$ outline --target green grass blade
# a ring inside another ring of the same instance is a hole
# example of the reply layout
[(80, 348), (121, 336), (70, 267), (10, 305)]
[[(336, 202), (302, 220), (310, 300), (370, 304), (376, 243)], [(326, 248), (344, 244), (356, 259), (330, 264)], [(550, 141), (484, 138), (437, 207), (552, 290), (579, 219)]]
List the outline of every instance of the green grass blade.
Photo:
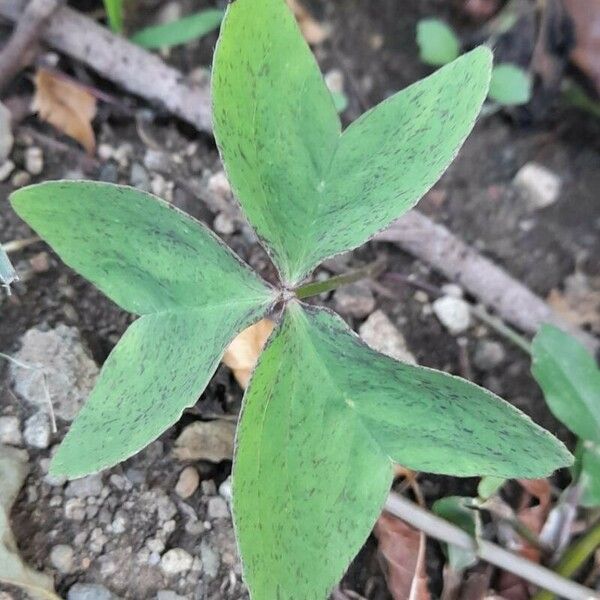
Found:
[(133, 42), (147, 49), (170, 47), (186, 43), (202, 37), (218, 28), (223, 18), (224, 11), (216, 9), (207, 9), (171, 22), (145, 28), (135, 33), (131, 38)]
[(15, 210), (42, 238), (48, 242), (67, 264), (89, 280), (124, 309), (137, 314), (145, 314), (189, 307), (195, 307), (255, 299), (260, 304), (272, 291), (205, 226), (156, 197), (133, 188), (93, 182), (61, 182), (45, 183), (20, 189), (12, 194), (10, 199)]
[(590, 440), (600, 444), (600, 371), (593, 356), (573, 337), (550, 325), (544, 325), (534, 338), (532, 346), (532, 373), (543, 391), (546, 402), (554, 415), (572, 431), (584, 440)]
[(117, 33), (122, 33), (124, 29), (124, 19), (123, 0), (103, 0), (109, 26), (111, 30)]

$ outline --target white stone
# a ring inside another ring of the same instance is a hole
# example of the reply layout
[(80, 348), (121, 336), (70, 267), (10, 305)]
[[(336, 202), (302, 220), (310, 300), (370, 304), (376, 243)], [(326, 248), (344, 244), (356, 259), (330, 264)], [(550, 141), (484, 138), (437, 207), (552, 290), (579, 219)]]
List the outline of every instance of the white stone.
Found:
[(24, 158), (25, 160), (25, 167), (28, 172), (32, 175), (38, 175), (42, 173), (44, 166), (44, 158), (42, 149), (35, 146), (33, 146), (26, 149)]
[(49, 448), (51, 437), (51, 429), (49, 417), (46, 413), (39, 411), (26, 420), (23, 435), (27, 445), (35, 448), (42, 449)]
[(336, 290), (334, 294), (334, 299), (336, 310), (342, 314), (358, 318), (363, 318), (370, 314), (375, 308), (376, 302), (368, 282), (364, 281), (357, 282), (343, 286)]
[(188, 466), (181, 472), (175, 487), (175, 492), (182, 498), (186, 499), (193, 495), (198, 488), (200, 480), (197, 470), (193, 466)]
[(67, 600), (116, 600), (116, 597), (108, 589), (101, 585), (97, 584), (87, 584), (77, 583), (70, 588), (67, 596)]
[(213, 520), (222, 518), (226, 518), (230, 516), (229, 509), (227, 503), (223, 498), (219, 496), (215, 496), (210, 498), (208, 502), (208, 507), (207, 511), (209, 519)]
[(514, 179), (515, 186), (525, 194), (533, 209), (541, 209), (550, 206), (558, 199), (561, 188), (561, 181), (560, 177), (545, 167), (536, 163), (526, 163), (518, 172)]
[(232, 498), (232, 485), (231, 476), (228, 476), (221, 484), (218, 489), (219, 495), (223, 498), (229, 503), (231, 502)]
[(87, 498), (93, 496), (99, 496), (103, 490), (102, 474), (94, 474), (82, 478), (71, 481), (68, 485), (65, 491), (65, 495), (68, 497)]
[(79, 498), (72, 498), (67, 500), (64, 507), (64, 512), (66, 519), (77, 521), (83, 521), (86, 516), (86, 508), (85, 504), (83, 500)]
[(482, 340), (477, 343), (474, 355), (473, 362), (478, 368), (485, 371), (490, 370), (500, 365), (505, 360), (506, 354), (503, 346), (498, 342), (490, 340)]
[(74, 550), (71, 546), (60, 544), (62, 545), (57, 545), (52, 548), (50, 554), (50, 561), (54, 568), (56, 568), (60, 573), (67, 574), (72, 571), (73, 567)]
[(14, 170), (15, 166), (14, 162), (9, 159), (0, 164), (0, 182), (4, 182), (11, 174)]
[(324, 78), (327, 86), (332, 93), (343, 93), (344, 89), (344, 76), (341, 70), (337, 69), (332, 69), (326, 73)]
[(22, 437), (20, 429), (20, 422), (17, 416), (2, 416), (0, 419), (0, 444), (19, 446), (22, 445)]
[(412, 364), (416, 364), (416, 360), (413, 354), (408, 350), (405, 339), (401, 333), (384, 313), (382, 310), (375, 310), (369, 317), (359, 328), (359, 333), (362, 339), (372, 348), (397, 360)]
[(467, 302), (461, 299), (450, 296), (444, 296), (434, 301), (433, 306), (433, 311), (440, 321), (452, 335), (457, 335), (466, 331), (471, 326), (471, 315), (469, 306)]
[(174, 575), (180, 573), (190, 571), (193, 561), (193, 557), (186, 551), (180, 548), (173, 548), (165, 553), (162, 557), (160, 562), (160, 566), (163, 572), (168, 575)]

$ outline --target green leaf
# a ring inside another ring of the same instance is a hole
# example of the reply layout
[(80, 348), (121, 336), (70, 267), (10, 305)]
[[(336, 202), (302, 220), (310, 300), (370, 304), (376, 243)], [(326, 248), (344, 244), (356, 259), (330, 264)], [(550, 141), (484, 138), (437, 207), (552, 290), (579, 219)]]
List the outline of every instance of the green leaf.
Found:
[(334, 313), (292, 302), (287, 308), (282, 322), (260, 359), (245, 399), (238, 435), (233, 477), (234, 514), (246, 579), (255, 600), (323, 598), (339, 578), (368, 535), (388, 491), (392, 459), (412, 469), (459, 475), (493, 474), (508, 477), (538, 477), (572, 461), (564, 446), (507, 403), (471, 383), (439, 372), (404, 364), (369, 349)]
[(555, 416), (573, 432), (583, 439), (600, 443), (600, 372), (594, 359), (576, 339), (553, 326), (544, 325), (535, 337), (532, 346), (532, 373), (543, 391), (547, 405)]
[(255, 299), (260, 305), (271, 292), (262, 281), (205, 226), (162, 200), (133, 188), (94, 182), (57, 181), (23, 188), (13, 193), (10, 198), (14, 209), (41, 237), (47, 241), (66, 263), (90, 281), (124, 309), (137, 314), (145, 314), (181, 308), (233, 303)]
[(581, 455), (581, 470), (579, 478), (583, 490), (580, 505), (592, 508), (600, 506), (600, 447), (594, 443), (588, 441), (583, 443)]
[(488, 476), (481, 479), (478, 485), (477, 492), (479, 498), (484, 500), (488, 499), (497, 493), (503, 486), (507, 481), (503, 478)]
[(419, 47), (420, 57), (421, 61), (432, 66), (441, 66), (451, 62), (459, 56), (460, 52), (460, 42), (453, 30), (444, 22), (438, 19), (430, 18), (421, 20), (417, 23), (417, 43)]
[(137, 32), (130, 39), (142, 47), (150, 49), (175, 46), (189, 42), (202, 37), (218, 28), (223, 18), (224, 11), (216, 9), (207, 9), (165, 24), (147, 27)]
[(10, 196), (13, 206), (19, 215), (53, 246), (64, 261), (86, 277), (125, 309), (144, 316), (134, 323), (108, 358), (95, 388), (66, 437), (53, 462), (53, 472), (76, 477), (110, 466), (137, 452), (178, 419), (185, 407), (194, 404), (208, 382), (228, 344), (243, 329), (260, 318), (274, 301), (274, 292), (255, 275), (204, 226), (160, 200), (133, 188), (86, 182), (52, 182), (21, 189)]
[(491, 52), (482, 46), (427, 78), (389, 98), (357, 120), (341, 135), (341, 126), (333, 102), (316, 63), (293, 17), (282, 0), (237, 0), (229, 5), (215, 54), (213, 88), (215, 135), (232, 185), (250, 221), (268, 249), (287, 285), (295, 285), (328, 256), (357, 247), (414, 205), (447, 168), (473, 126), (487, 92), (491, 67)]
[(195, 404), (214, 373), (225, 350), (236, 334), (261, 317), (266, 307), (250, 302), (240, 302), (193, 309), (188, 309), (143, 316), (132, 324), (104, 364), (98, 382), (53, 459), (50, 471), (74, 478), (109, 467), (131, 456), (143, 448), (179, 419), (184, 409)]
[(124, 29), (123, 0), (103, 0), (108, 22), (111, 30), (117, 33), (122, 33)]
[(10, 286), (11, 283), (17, 279), (17, 275), (15, 270), (2, 246), (0, 244), (0, 286)]
[[(442, 498), (434, 503), (432, 507), (432, 511), (439, 516), (456, 525), (471, 535), (472, 537), (476, 537), (476, 513), (474, 509), (469, 507), (473, 506), (473, 499), (468, 497), (454, 496)], [(446, 552), (450, 564), (453, 570), (457, 572), (461, 571), (474, 565), (478, 560), (477, 556), (474, 552), (449, 544), (445, 544)]]
[(513, 64), (507, 63), (497, 65), (493, 68), (489, 91), (489, 97), (500, 104), (505, 106), (527, 104), (531, 98), (531, 89), (532, 85), (530, 76), (525, 70)]

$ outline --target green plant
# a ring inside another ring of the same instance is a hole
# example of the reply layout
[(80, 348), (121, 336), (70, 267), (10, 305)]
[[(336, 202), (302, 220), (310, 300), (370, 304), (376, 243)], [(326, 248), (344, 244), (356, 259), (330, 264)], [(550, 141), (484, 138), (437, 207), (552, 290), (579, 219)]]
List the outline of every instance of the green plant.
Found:
[(124, 29), (124, 15), (123, 4), (124, 0), (103, 0), (108, 23), (112, 30), (117, 33), (122, 33)]
[(131, 38), (133, 42), (143, 47), (151, 49), (155, 48), (170, 47), (188, 42), (201, 37), (218, 28), (223, 18), (223, 11), (216, 9), (206, 9), (171, 22), (160, 25), (148, 27), (136, 32)]
[[(438, 19), (428, 18), (417, 22), (417, 42), (422, 62), (432, 66), (439, 66), (444, 65), (456, 59), (460, 53), (460, 41), (450, 26)], [(502, 63), (494, 66), (488, 94), (488, 98), (502, 106), (509, 106), (525, 104), (530, 101), (532, 84), (530, 75), (526, 70), (512, 63)]]
[(592, 355), (573, 337), (550, 325), (544, 325), (533, 340), (532, 349), (532, 372), (543, 391), (546, 402), (554, 416), (578, 436), (579, 440), (576, 456), (576, 463), (573, 469), (573, 480), (582, 487), (582, 496), (580, 502), (583, 506), (594, 507), (600, 506), (600, 371)]
[(486, 47), (477, 49), (370, 110), (343, 132), (332, 98), (293, 17), (282, 0), (234, 0), (227, 10), (215, 55), (212, 90), (215, 134), (234, 191), (281, 275), (276, 288), (264, 283), (204, 226), (152, 196), (130, 188), (90, 182), (51, 182), (19, 190), (11, 198), (15, 210), (54, 247), (63, 259), (125, 309), (140, 315), (107, 359), (96, 387), (54, 457), (50, 471), (74, 477), (109, 467), (137, 452), (177, 420), (185, 407), (195, 404), (234, 335), (275, 308), (281, 320), (262, 354), (247, 391), (238, 429), (233, 474), (233, 511), (246, 580), (255, 600), (324, 598), (367, 537), (389, 491), (393, 460), (414, 469), (462, 476), (539, 477), (572, 461), (563, 445), (506, 402), (471, 383), (437, 371), (401, 363), (367, 348), (337, 315), (298, 300), (323, 288), (300, 283), (328, 256), (357, 247), (412, 206), (439, 179), (472, 128), (488, 89), (492, 55)]

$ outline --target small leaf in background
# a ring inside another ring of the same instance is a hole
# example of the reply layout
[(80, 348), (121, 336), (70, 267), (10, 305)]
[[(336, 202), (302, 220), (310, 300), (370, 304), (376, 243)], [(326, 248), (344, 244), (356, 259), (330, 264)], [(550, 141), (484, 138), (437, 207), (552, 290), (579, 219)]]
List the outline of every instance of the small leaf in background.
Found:
[(85, 148), (88, 153), (93, 154), (95, 147), (95, 137), (91, 122), (96, 114), (96, 98), (83, 87), (72, 81), (60, 76), (49, 70), (41, 68), (37, 72), (34, 79), (35, 87), (32, 110), (37, 111), (41, 119), (49, 123), (68, 136), (76, 140)]
[(600, 372), (593, 357), (587, 351), (580, 342), (557, 328), (549, 325), (544, 325), (535, 337), (532, 346), (532, 374), (542, 389), (547, 404), (554, 416), (582, 439), (600, 443)]
[(252, 325), (240, 333), (233, 341), (228, 348), (223, 357), (222, 362), (232, 370), (237, 381), (242, 388), (246, 389), (259, 356), (268, 338), (274, 329), (275, 323), (269, 319), (264, 319)]
[[(476, 536), (476, 513), (473, 509), (468, 507), (474, 502), (472, 498), (456, 496), (450, 496), (439, 500), (434, 503), (432, 509), (435, 514), (456, 525), (474, 537)], [(476, 554), (468, 550), (463, 549), (447, 543), (446, 550), (449, 564), (453, 571), (459, 572), (474, 565), (478, 560)]]
[(477, 491), (479, 498), (484, 500), (489, 498), (498, 492), (504, 484), (506, 480), (502, 478), (488, 476), (481, 479), (478, 485)]
[(529, 74), (523, 69), (516, 65), (508, 63), (504, 63), (498, 65), (493, 68), (489, 91), (489, 98), (502, 105), (506, 106), (526, 104), (531, 98), (531, 93), (532, 83)]
[(421, 61), (432, 66), (441, 66), (453, 61), (460, 55), (460, 42), (454, 32), (447, 24), (440, 20), (431, 18), (419, 21), (417, 25), (417, 43), (419, 47)]
[(287, 4), (292, 11), (298, 23), (304, 38), (311, 45), (316, 45), (320, 44), (328, 38), (330, 34), (330, 29), (316, 21), (309, 12), (300, 2), (300, 0), (287, 0)]
[(224, 11), (217, 9), (207, 9), (171, 22), (142, 29), (132, 36), (131, 40), (144, 48), (151, 49), (176, 46), (201, 38), (219, 27), (224, 15)]
[(335, 107), (338, 113), (343, 113), (348, 106), (348, 99), (346, 95), (342, 92), (337, 91), (332, 93), (332, 95)]
[(61, 600), (54, 592), (52, 577), (32, 570), (24, 563), (18, 553), (16, 542), (10, 527), (9, 515), (13, 504), (25, 480), (27, 472), (27, 454), (23, 451), (0, 445), (0, 480), (2, 484), (0, 488), (0, 582), (18, 587), (28, 592), (33, 599), (40, 600)]
[(580, 500), (580, 505), (588, 507), (596, 507), (600, 506), (600, 447), (592, 442), (587, 441), (583, 443), (583, 447), (581, 457), (581, 471), (579, 480), (583, 489), (582, 496)]
[(378, 519), (374, 528), (374, 534), (378, 540), (378, 547), (388, 588), (394, 600), (429, 600), (430, 596), (428, 589), (426, 570), (426, 537), (424, 533), (414, 528), (403, 521), (384, 512)]
[(0, 245), (0, 285), (8, 287), (13, 282), (17, 279), (17, 274), (6, 253)]
[(124, 29), (124, 17), (123, 4), (124, 0), (104, 0), (104, 6), (109, 26), (114, 33), (122, 33)]

